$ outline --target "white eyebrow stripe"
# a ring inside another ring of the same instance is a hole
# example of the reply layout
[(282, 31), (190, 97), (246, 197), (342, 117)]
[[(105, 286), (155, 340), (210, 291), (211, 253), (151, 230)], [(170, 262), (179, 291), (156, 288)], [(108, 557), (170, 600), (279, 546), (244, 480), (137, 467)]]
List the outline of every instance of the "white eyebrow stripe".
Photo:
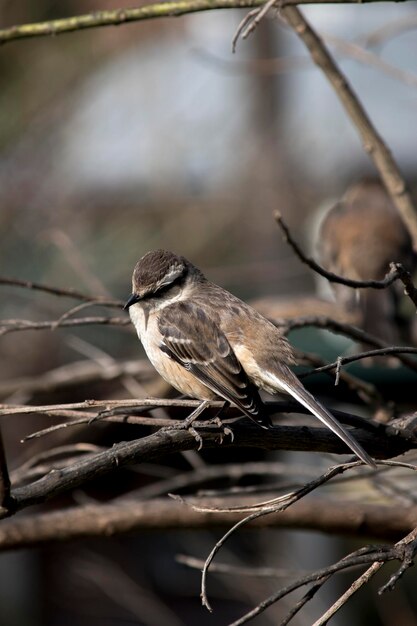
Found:
[(169, 270), (156, 284), (156, 290), (164, 286), (168, 285), (181, 275), (184, 270), (184, 265), (172, 265)]

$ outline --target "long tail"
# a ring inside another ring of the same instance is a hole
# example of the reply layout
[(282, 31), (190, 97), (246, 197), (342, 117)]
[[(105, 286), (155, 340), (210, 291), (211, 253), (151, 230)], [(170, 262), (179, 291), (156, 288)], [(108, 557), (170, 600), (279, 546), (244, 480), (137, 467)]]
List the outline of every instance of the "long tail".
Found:
[(338, 421), (334, 417), (331, 413), (316, 400), (304, 387), (294, 375), (294, 382), (286, 380), (270, 373), (279, 383), (279, 387), (297, 400), (301, 404), (308, 409), (345, 443), (362, 461), (372, 467), (376, 467), (376, 463)]

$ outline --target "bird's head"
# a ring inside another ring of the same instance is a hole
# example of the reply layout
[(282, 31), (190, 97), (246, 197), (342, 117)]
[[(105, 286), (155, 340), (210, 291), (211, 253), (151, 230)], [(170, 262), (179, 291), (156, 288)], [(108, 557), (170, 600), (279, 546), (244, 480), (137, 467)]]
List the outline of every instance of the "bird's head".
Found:
[(132, 293), (125, 305), (123, 309), (127, 309), (134, 304), (143, 301), (148, 301), (153, 298), (170, 297), (174, 289), (178, 290), (184, 287), (187, 280), (192, 276), (201, 273), (186, 259), (171, 252), (160, 249), (146, 253), (137, 263), (134, 269), (132, 279)]

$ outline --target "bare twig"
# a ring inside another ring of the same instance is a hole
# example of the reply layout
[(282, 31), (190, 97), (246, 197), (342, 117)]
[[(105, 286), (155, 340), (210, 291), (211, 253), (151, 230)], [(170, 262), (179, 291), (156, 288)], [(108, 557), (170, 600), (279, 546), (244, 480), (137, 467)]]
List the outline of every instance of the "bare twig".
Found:
[(411, 87), (417, 88), (417, 78), (416, 74), (401, 69), (387, 62), (379, 56), (374, 53), (367, 50), (356, 43), (327, 34), (321, 33), (322, 38), (328, 43), (333, 46), (342, 53), (362, 63), (366, 64)]
[(410, 30), (417, 29), (417, 14), (407, 14), (397, 19), (391, 20), (387, 23), (379, 27), (372, 31), (358, 37), (357, 40), (361, 45), (370, 47), (379, 46), (385, 43), (389, 40)]
[(393, 590), (395, 587), (398, 580), (402, 577), (406, 570), (414, 564), (414, 558), (417, 552), (417, 527), (415, 527), (413, 531), (403, 540), (395, 545), (402, 548), (403, 553), (401, 556), (401, 566), (379, 590), (380, 595), (387, 591)]
[[(99, 304), (101, 300), (109, 301), (107, 296), (90, 296), (75, 289), (63, 289), (59, 287), (52, 287), (49, 285), (45, 285), (27, 280), (22, 280), (18, 278), (7, 278), (3, 276), (0, 279), (0, 285), (8, 285), (11, 287), (23, 287), (26, 289), (33, 289), (37, 291), (42, 291), (57, 296), (62, 296), (66, 298), (74, 298), (77, 300), (82, 300), (85, 302), (96, 302)], [(124, 305), (122, 301), (115, 300), (106, 306), (113, 306), (120, 307)]]
[(280, 623), (280, 626), (286, 626), (293, 618), (314, 596), (321, 588), (331, 577), (330, 573), (329, 575), (321, 577), (305, 594), (291, 609), (285, 617)]
[(71, 317), (75, 314), (82, 310), (96, 306), (104, 306), (115, 307), (120, 308), (120, 302), (113, 300), (104, 300), (97, 302), (84, 302), (72, 308), (67, 311), (57, 320), (52, 328), (54, 330), (63, 324), (64, 321)]
[[(107, 537), (141, 531), (157, 532), (173, 529), (224, 529), (241, 519), (242, 514), (237, 512), (225, 513), (201, 513), (185, 506), (180, 502), (164, 498), (143, 501), (126, 497), (110, 503), (89, 503), (61, 510), (34, 512), (4, 520), (0, 523), (0, 551), (37, 546), (56, 541), (60, 542), (89, 537)], [(316, 530), (333, 534), (337, 533), (357, 537), (375, 537), (385, 541), (397, 540), (414, 527), (417, 519), (417, 506), (412, 507), (372, 504), (368, 502), (353, 502), (348, 498), (344, 499), (339, 492), (335, 498), (312, 498), (301, 501), (284, 511), (255, 519), (248, 525), (252, 528), (284, 528)], [(236, 496), (235, 502), (249, 505), (253, 497)], [(217, 497), (212, 503), (220, 503)], [(281, 575), (279, 570), (272, 575)], [(306, 572), (297, 572), (298, 577)], [(263, 574), (269, 574), (269, 568)], [(198, 568), (203, 569), (200, 562)]]
[(202, 603), (211, 613), (213, 610), (207, 596), (207, 576), (211, 563), (218, 552), (230, 537), (234, 533), (245, 525), (261, 517), (267, 516), (271, 514), (283, 511), (312, 491), (329, 481), (333, 477), (344, 472), (353, 467), (361, 464), (356, 462), (336, 466), (331, 468), (317, 479), (311, 481), (292, 494), (282, 502), (271, 506), (266, 506), (242, 519), (226, 532), (215, 545), (206, 560), (202, 571), (201, 584), (201, 592), (200, 594)]
[(376, 280), (358, 281), (345, 278), (327, 270), (319, 264), (313, 259), (306, 256), (300, 247), (293, 238), (288, 226), (279, 211), (274, 211), (274, 217), (284, 235), (284, 240), (288, 243), (300, 260), (314, 271), (331, 282), (341, 284), (354, 288), (362, 288), (385, 289), (396, 281), (399, 277), (397, 270), (392, 268), (386, 275), (383, 280)]
[[(60, 404), (33, 406), (17, 406), (0, 404), (0, 415), (7, 415), (31, 413), (39, 413), (64, 410), (93, 409), (100, 409), (108, 411), (112, 409), (140, 409), (143, 407), (171, 407), (196, 408), (202, 401), (194, 400), (170, 399), (146, 398), (139, 399), (98, 400), (87, 400), (80, 402)], [(219, 408), (224, 404), (221, 400), (217, 402), (211, 402), (212, 407)]]
[(331, 566), (318, 570), (288, 585), (269, 597), (252, 610), (228, 626), (242, 626), (264, 611), (270, 606), (297, 589), (307, 584), (321, 580), (343, 570), (362, 565), (366, 565), (375, 561), (387, 562), (393, 560), (399, 560), (401, 557), (397, 547), (381, 546), (368, 546), (352, 553)]
[(19, 467), (11, 471), (11, 480), (14, 486), (28, 480), (45, 474), (57, 467), (63, 467), (67, 465), (79, 455), (92, 454), (107, 449), (94, 444), (84, 443), (77, 443), (59, 446), (50, 450), (45, 450), (33, 455)]
[(379, 561), (373, 563), (360, 577), (355, 580), (349, 588), (319, 619), (314, 622), (313, 626), (325, 626), (329, 620), (349, 599), (353, 595), (376, 574), (383, 565), (383, 562)]
[(417, 354), (417, 348), (411, 347), (397, 347), (390, 347), (372, 350), (349, 356), (339, 356), (337, 360), (334, 362), (321, 367), (316, 368), (310, 372), (304, 373), (303, 376), (315, 373), (319, 373), (328, 371), (356, 361), (375, 356), (395, 355), (402, 354)]
[(58, 326), (63, 327), (72, 327), (90, 325), (106, 325), (127, 326), (130, 322), (129, 318), (111, 317), (103, 317), (98, 316), (94, 317), (90, 317), (71, 319), (49, 321), (35, 322), (28, 320), (13, 319), (11, 320), (0, 320), (0, 336), (5, 335), (9, 333), (18, 331), (54, 329)]
[[(284, 328), (286, 333), (301, 328), (308, 326), (312, 326), (323, 329), (346, 336), (355, 341), (382, 349), (393, 347), (385, 341), (353, 325), (340, 322), (328, 316), (321, 315), (319, 316), (311, 316), (299, 317), (292, 320), (287, 320), (278, 323), (275, 319), (274, 323)], [(405, 366), (417, 372), (417, 361), (398, 353), (397, 357)]]
[[(94, 11), (92, 13), (30, 24), (17, 25), (0, 30), (0, 45), (14, 40), (57, 35), (65, 33), (99, 27), (120, 25), (126, 23), (158, 18), (179, 16), (197, 12), (220, 9), (233, 9), (257, 7), (264, 5), (264, 0), (194, 0), (186, 3), (180, 0), (153, 4), (136, 8), (127, 8), (112, 10)], [(307, 4), (316, 3), (318, 0), (285, 0), (284, 4)], [(336, 3), (345, 3), (350, 0), (321, 0), (321, 4)]]
[(405, 288), (405, 293), (412, 301), (417, 308), (417, 290), (414, 285), (409, 271), (407, 271), (401, 263), (391, 263), (390, 270), (392, 271), (396, 271), (400, 280), (402, 281)]
[(245, 39), (256, 29), (258, 25), (270, 10), (275, 6), (282, 4), (277, 0), (267, 0), (262, 6), (249, 12), (240, 23), (232, 40), (232, 51), (235, 52), (237, 43), (240, 37)]
[(148, 360), (120, 361), (104, 366), (94, 362), (84, 360), (70, 363), (44, 373), (26, 377), (22, 377), (0, 382), (0, 397), (6, 397), (17, 392), (32, 394), (49, 392), (84, 385), (92, 384), (96, 382), (116, 380), (128, 375), (149, 379), (156, 374)]
[(390, 265), (390, 270), (382, 280), (376, 280), (358, 281), (346, 278), (338, 275), (325, 269), (312, 258), (307, 257), (293, 238), (288, 227), (279, 211), (274, 211), (274, 217), (284, 234), (284, 240), (289, 244), (296, 254), (304, 264), (308, 265), (311, 269), (331, 282), (341, 284), (355, 289), (362, 288), (384, 289), (388, 287), (397, 280), (401, 280), (405, 287), (405, 294), (410, 297), (415, 306), (417, 306), (417, 290), (412, 281), (411, 275), (404, 267), (401, 263), (393, 262)]
[[(384, 561), (375, 561), (360, 577), (356, 579), (343, 595), (312, 625), (315, 626), (325, 626), (338, 610), (344, 606), (348, 600), (382, 568)], [(395, 548), (400, 549), (407, 549), (410, 545), (414, 551), (417, 532), (417, 528), (414, 528), (408, 535), (395, 544)], [(388, 585), (389, 585), (393, 577), (390, 580), (382, 589), (383, 592)], [(412, 564), (407, 562), (407, 568)], [(405, 571), (400, 568), (401, 574)]]

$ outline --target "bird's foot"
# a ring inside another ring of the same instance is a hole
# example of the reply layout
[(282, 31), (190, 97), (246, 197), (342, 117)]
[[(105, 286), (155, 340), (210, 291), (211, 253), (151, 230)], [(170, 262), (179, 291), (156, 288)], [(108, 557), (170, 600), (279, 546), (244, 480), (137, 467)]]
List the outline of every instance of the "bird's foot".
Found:
[(192, 425), (192, 424), (203, 411), (210, 405), (209, 401), (205, 400), (185, 419), (181, 425), (176, 427), (170, 426), (166, 429), (174, 429), (188, 430), (195, 439), (198, 444), (197, 451), (201, 450), (203, 446), (203, 440), (201, 436)]
[(232, 429), (224, 424), (221, 420), (219, 416), (218, 415), (207, 423), (217, 425), (221, 430), (221, 436), (220, 443), (223, 443), (224, 438), (228, 436), (230, 436), (232, 444), (234, 440), (234, 434)]

